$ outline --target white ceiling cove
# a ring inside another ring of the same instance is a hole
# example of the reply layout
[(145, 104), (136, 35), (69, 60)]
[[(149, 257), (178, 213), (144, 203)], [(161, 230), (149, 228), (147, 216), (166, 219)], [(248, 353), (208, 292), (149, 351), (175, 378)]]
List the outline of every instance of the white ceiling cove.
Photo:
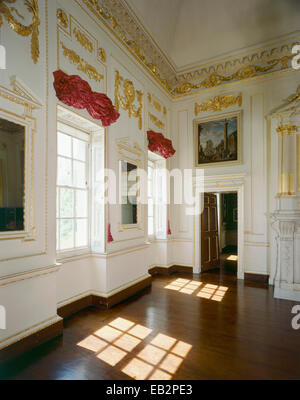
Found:
[(191, 68), (205, 62), (229, 53), (253, 46), (300, 30), (300, 0), (126, 0), (126, 2), (136, 15), (158, 46), (173, 65), (177, 71), (187, 68)]

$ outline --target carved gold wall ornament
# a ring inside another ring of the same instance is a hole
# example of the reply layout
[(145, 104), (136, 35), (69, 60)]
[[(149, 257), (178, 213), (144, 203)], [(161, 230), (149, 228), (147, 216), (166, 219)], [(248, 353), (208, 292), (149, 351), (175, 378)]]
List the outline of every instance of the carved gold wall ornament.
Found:
[(58, 9), (57, 10), (57, 18), (62, 26), (66, 29), (69, 27), (69, 20), (67, 15), (65, 11), (60, 8)]
[(18, 34), (22, 36), (31, 36), (31, 55), (34, 62), (36, 64), (39, 58), (40, 51), (39, 50), (39, 27), (40, 23), (39, 14), (38, 0), (25, 0), (24, 3), (28, 10), (32, 15), (32, 22), (30, 25), (26, 26), (22, 24), (13, 16), (12, 12), (14, 12), (19, 16), (21, 15), (15, 11), (17, 10), (13, 7), (8, 7), (5, 3), (11, 4), (16, 2), (16, 0), (2, 0), (0, 3), (0, 27), (2, 26), (3, 22), (2, 14), (6, 20), (11, 28)]
[(64, 57), (68, 59), (72, 64), (77, 65), (77, 69), (85, 74), (91, 79), (93, 79), (98, 82), (105, 78), (104, 77), (104, 76), (97, 71), (94, 67), (89, 64), (74, 51), (66, 47), (62, 41), (61, 44)]
[(296, 101), (300, 101), (300, 87), (299, 87), (296, 93), (288, 98), (287, 101), (290, 102)]
[(74, 35), (76, 39), (85, 49), (91, 53), (94, 51), (94, 46), (93, 44), (85, 34), (77, 28), (75, 27), (73, 31)]
[(163, 109), (163, 114), (166, 115), (167, 114), (167, 110), (165, 106)]
[(279, 136), (291, 136), (295, 134), (298, 131), (298, 127), (294, 125), (281, 125), (276, 129)]
[(242, 104), (242, 95), (240, 94), (237, 96), (230, 95), (222, 96), (218, 96), (214, 97), (214, 99), (205, 101), (201, 104), (199, 104), (195, 103), (195, 116), (196, 116), (201, 112), (210, 111), (214, 112), (221, 111), (229, 107), (237, 104), (240, 108)]
[(149, 117), (150, 119), (158, 129), (165, 129), (165, 124), (154, 115), (151, 113), (149, 113)]
[(161, 103), (159, 103), (155, 100), (154, 99), (153, 104), (154, 108), (159, 112), (163, 111), (162, 110), (162, 108), (160, 104)]
[(105, 49), (101, 48), (99, 48), (98, 51), (98, 56), (101, 60), (101, 61), (105, 63), (107, 60), (106, 52)]
[[(115, 106), (118, 112), (121, 106), (124, 110), (128, 111), (129, 119), (132, 116), (139, 119), (139, 129), (142, 130), (142, 118), (143, 98), (143, 94), (141, 91), (135, 90), (134, 86), (132, 81), (125, 79), (120, 75), (119, 71), (115, 70)], [(123, 83), (123, 89), (124, 97), (121, 96), (120, 91), (120, 87)], [(134, 102), (136, 98), (139, 104), (138, 108), (135, 107)]]

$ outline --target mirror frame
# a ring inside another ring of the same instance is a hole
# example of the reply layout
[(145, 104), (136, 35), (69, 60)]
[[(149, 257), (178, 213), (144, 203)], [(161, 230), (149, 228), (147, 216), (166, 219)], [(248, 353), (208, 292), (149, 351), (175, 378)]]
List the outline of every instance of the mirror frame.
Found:
[(139, 172), (142, 167), (142, 152), (138, 145), (136, 145), (133, 147), (128, 144), (127, 141), (121, 140), (117, 144), (119, 152), (118, 164), (119, 170), (119, 192), (121, 189), (121, 178), (122, 162), (126, 162), (137, 166), (137, 224), (122, 224), (122, 213), (121, 194), (119, 193), (120, 200), (119, 211), (119, 232), (123, 232), (127, 230), (137, 229), (138, 230), (142, 230), (142, 211), (140, 198), (141, 192), (141, 184), (139, 174)]
[(34, 135), (36, 131), (36, 119), (29, 115), (18, 115), (10, 111), (0, 108), (0, 118), (1, 118), (25, 127), (24, 142), (24, 197), (23, 201), (24, 207), (24, 229), (21, 231), (12, 231), (0, 232), (0, 240), (24, 239), (26, 241), (36, 240), (36, 229), (34, 225)]

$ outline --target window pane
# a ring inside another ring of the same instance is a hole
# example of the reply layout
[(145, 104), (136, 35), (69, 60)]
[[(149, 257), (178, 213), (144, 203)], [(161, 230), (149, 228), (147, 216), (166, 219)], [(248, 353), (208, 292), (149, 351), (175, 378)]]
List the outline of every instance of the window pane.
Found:
[(83, 220), (76, 220), (76, 247), (84, 247), (88, 245), (88, 239), (87, 224), (87, 220), (85, 219)]
[(58, 168), (57, 175), (58, 185), (67, 186), (71, 186), (72, 182), (71, 178), (72, 174), (71, 169), (72, 168), (71, 164), (71, 160), (66, 159), (59, 157), (58, 158)]
[(73, 139), (73, 158), (78, 160), (85, 161), (86, 161), (86, 156), (87, 144), (84, 142), (77, 139)]
[(76, 217), (83, 218), (88, 217), (88, 198), (87, 193), (86, 191), (78, 190), (76, 192)]
[(60, 188), (60, 218), (70, 218), (74, 217), (74, 193), (72, 189), (66, 189), (62, 188), (61, 190)]
[(154, 215), (154, 208), (153, 201), (154, 200), (150, 199), (148, 201), (148, 215), (149, 217), (153, 217)]
[(154, 219), (153, 217), (149, 217), (148, 220), (148, 233), (149, 235), (153, 235), (154, 233)]
[(57, 188), (56, 195), (56, 218), (59, 218), (59, 206), (60, 208), (59, 203), (59, 188)]
[(152, 180), (148, 180), (148, 197), (152, 197), (153, 195), (153, 184)]
[(72, 249), (74, 246), (74, 221), (72, 220), (60, 220), (60, 250)]
[(58, 133), (58, 142), (57, 144), (58, 154), (63, 156), (70, 157), (71, 157), (71, 140), (72, 140), (70, 136), (60, 133)]
[(74, 161), (73, 164), (73, 184), (75, 187), (84, 188), (86, 187), (86, 168), (84, 163), (78, 161)]
[(59, 246), (59, 224), (57, 220), (56, 229), (56, 247), (57, 249), (61, 248)]

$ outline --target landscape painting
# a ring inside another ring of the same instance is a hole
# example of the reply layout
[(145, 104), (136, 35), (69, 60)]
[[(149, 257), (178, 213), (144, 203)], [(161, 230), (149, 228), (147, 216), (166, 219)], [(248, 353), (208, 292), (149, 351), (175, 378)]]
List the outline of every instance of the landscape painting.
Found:
[(239, 162), (240, 154), (239, 155), (240, 142), (240, 114), (231, 115), (233, 114), (219, 118), (201, 121), (197, 122), (196, 127), (196, 160), (197, 166), (210, 165), (222, 163), (234, 163)]

